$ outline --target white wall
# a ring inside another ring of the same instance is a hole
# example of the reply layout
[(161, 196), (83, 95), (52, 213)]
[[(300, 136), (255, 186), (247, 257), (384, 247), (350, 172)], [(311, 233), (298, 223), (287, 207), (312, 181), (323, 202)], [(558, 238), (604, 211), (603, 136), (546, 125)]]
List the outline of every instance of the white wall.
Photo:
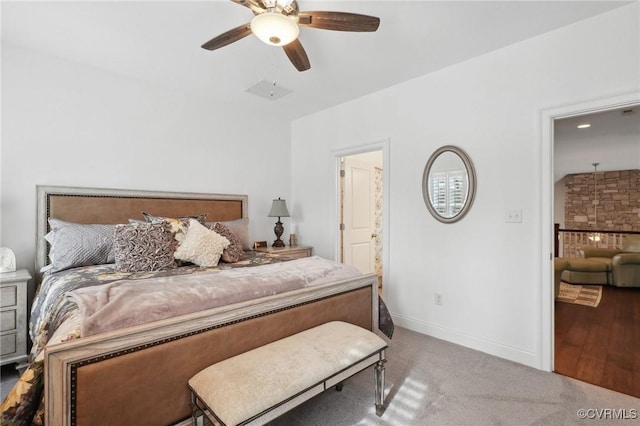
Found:
[[(541, 367), (541, 320), (540, 315), (541, 273), (541, 157), (540, 114), (545, 108), (640, 89), (638, 10), (637, 3), (497, 51), (293, 122), (292, 129), (292, 194), (298, 211), (297, 228), (303, 244), (313, 244), (318, 255), (335, 256), (335, 225), (335, 151), (389, 138), (389, 192), (389, 264), (384, 296), (397, 324), (532, 366)], [(475, 165), (478, 182), (476, 200), (467, 217), (455, 224), (442, 224), (431, 217), (424, 206), (420, 186), (424, 164), (435, 149), (451, 143), (467, 151)], [(506, 210), (512, 208), (523, 209), (523, 223), (505, 223)], [(443, 294), (443, 306), (434, 305), (435, 292)]]
[(242, 111), (233, 111), (227, 106), (184, 96), (149, 84), (13, 46), (2, 44), (2, 140), (1, 151), (2, 207), (1, 245), (12, 248), (16, 254), (18, 267), (28, 267), (33, 273), (35, 250), (36, 184), (111, 188), (245, 194), (249, 195), (249, 213), (252, 239), (273, 240), (273, 219), (267, 217), (273, 197), (289, 198), (290, 188), (289, 124), (274, 117), (253, 117), (248, 124)]

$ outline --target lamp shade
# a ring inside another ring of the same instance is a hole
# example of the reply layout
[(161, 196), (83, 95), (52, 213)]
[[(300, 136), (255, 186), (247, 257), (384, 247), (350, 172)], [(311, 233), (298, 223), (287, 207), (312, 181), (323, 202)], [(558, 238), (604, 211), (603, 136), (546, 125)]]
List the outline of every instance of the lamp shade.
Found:
[(250, 24), (251, 30), (259, 39), (268, 44), (276, 46), (283, 46), (289, 44), (299, 36), (299, 28), (297, 24), (293, 19), (278, 12), (266, 12), (255, 16)]
[(290, 217), (286, 204), (286, 200), (283, 200), (279, 198), (276, 200), (274, 198), (271, 209), (267, 217)]

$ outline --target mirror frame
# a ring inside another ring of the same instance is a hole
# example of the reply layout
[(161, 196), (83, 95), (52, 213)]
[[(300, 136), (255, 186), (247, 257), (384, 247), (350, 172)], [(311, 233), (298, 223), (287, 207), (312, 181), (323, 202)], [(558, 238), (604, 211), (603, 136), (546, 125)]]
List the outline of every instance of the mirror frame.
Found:
[[(423, 172), (422, 187), (423, 198), (426, 206), (431, 215), (437, 220), (443, 223), (454, 223), (460, 220), (467, 214), (473, 203), (476, 191), (476, 176), (474, 167), (470, 158), (465, 151), (458, 147), (451, 145), (447, 145), (439, 148), (431, 155), (427, 162)], [(463, 163), (467, 173), (468, 185), (467, 197), (464, 205), (460, 211), (455, 215), (451, 217), (446, 217), (439, 214), (435, 209), (431, 203), (428, 188), (430, 171), (437, 158), (444, 152), (451, 152), (457, 155)]]

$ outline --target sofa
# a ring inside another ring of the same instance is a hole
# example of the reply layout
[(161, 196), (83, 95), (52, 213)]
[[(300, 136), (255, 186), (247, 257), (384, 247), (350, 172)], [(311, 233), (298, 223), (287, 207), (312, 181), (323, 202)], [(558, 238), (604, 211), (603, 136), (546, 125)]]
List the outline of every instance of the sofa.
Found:
[(602, 248), (586, 246), (580, 250), (581, 258), (571, 258), (565, 259), (567, 262), (561, 276), (563, 281), (573, 284), (590, 284), (611, 285), (619, 287), (640, 287), (640, 235), (628, 235), (621, 249)]

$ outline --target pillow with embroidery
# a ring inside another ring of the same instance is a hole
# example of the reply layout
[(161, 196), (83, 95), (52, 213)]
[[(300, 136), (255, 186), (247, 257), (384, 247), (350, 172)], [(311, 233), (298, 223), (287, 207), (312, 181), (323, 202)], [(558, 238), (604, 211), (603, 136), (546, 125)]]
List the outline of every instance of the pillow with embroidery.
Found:
[(81, 224), (68, 222), (50, 217), (48, 221), (51, 231), (44, 236), (45, 240), (50, 244), (49, 257), (51, 263), (40, 272), (46, 271), (55, 272), (76, 267), (112, 263), (114, 262), (114, 249), (113, 236), (115, 225), (91, 224)]

